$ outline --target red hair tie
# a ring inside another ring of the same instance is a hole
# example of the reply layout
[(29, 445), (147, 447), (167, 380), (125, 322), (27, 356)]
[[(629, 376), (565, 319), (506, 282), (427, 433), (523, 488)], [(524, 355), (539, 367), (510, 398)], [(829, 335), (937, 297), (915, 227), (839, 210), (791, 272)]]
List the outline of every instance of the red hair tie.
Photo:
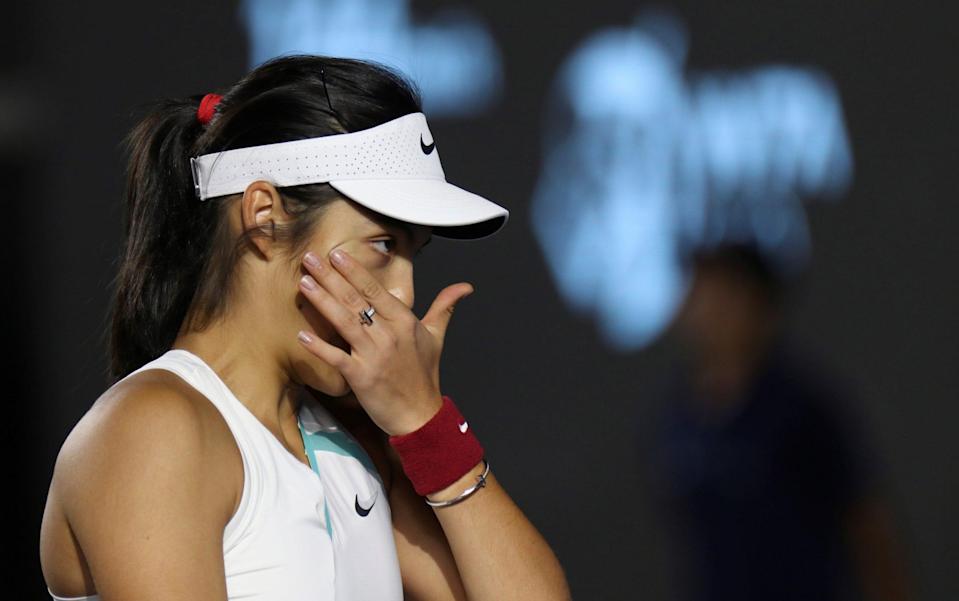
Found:
[(209, 93), (203, 97), (197, 110), (197, 120), (204, 125), (208, 124), (213, 117), (215, 109), (222, 98), (222, 96), (217, 94)]

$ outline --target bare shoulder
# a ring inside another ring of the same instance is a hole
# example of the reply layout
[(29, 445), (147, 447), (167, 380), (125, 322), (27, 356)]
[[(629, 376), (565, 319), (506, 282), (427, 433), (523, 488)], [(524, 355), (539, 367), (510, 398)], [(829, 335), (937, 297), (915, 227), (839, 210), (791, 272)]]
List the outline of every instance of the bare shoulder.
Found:
[[(206, 568), (222, 574), (222, 530), (234, 512), (242, 490), (242, 461), (230, 430), (212, 402), (177, 376), (165, 370), (148, 370), (127, 378), (104, 393), (71, 431), (58, 454), (44, 518), (41, 553), (48, 581), (77, 581), (47, 573), (72, 569), (61, 562), (63, 543), (68, 535), (80, 548), (84, 571), (88, 568), (100, 589), (113, 587), (114, 591), (131, 590), (131, 561), (166, 560), (163, 555), (206, 556)], [(197, 566), (183, 566), (187, 573)]]
[(231, 432), (216, 407), (198, 391), (173, 373), (158, 369), (141, 372), (115, 385), (100, 397), (67, 437), (58, 456), (53, 478), (61, 481), (65, 500), (81, 500), (86, 494), (96, 494), (90, 483), (99, 482), (105, 486), (131, 486), (142, 480), (136, 478), (118, 482), (114, 476), (121, 473), (137, 473), (149, 469), (154, 477), (175, 472), (188, 480), (232, 472), (230, 465), (240, 470), (239, 486), (229, 485), (229, 481), (216, 483), (238, 494), (242, 486), (242, 463)]
[(171, 372), (157, 369), (141, 372), (113, 386), (100, 397), (69, 434), (58, 455), (54, 477), (68, 482), (73, 481), (87, 489), (90, 478), (107, 477), (117, 469), (134, 469), (138, 466), (171, 469), (200, 470), (209, 459), (216, 459), (231, 448), (236, 452), (235, 443), (228, 427), (213, 404), (198, 391)]

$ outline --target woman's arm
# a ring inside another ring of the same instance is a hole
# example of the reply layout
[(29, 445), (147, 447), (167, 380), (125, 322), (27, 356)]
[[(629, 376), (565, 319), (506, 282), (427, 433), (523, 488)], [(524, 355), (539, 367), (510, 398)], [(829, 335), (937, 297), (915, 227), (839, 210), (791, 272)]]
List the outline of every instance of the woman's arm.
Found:
[(126, 382), (108, 392), (80, 422), (61, 448), (55, 471), (53, 488), (88, 563), (97, 591), (102, 601), (125, 601), (131, 599), (174, 601), (214, 601), (227, 599), (223, 562), (222, 533), (235, 505), (235, 487), (224, 484), (224, 454), (216, 424), (209, 416), (209, 401), (198, 402), (170, 386), (172, 376), (146, 372), (134, 382)]
[[(561, 567), (543, 539), (490, 474), (485, 487), (467, 500), (453, 507), (433, 509), (416, 492), (403, 471), (399, 457), (387, 443), (387, 438), (361, 410), (349, 411), (340, 410), (335, 412), (337, 418), (366, 449), (387, 487), (392, 515), (394, 534), (406, 598), (410, 601), (462, 601), (467, 599), (463, 580), (469, 581), (470, 599), (541, 599), (560, 600), (569, 598)], [(429, 496), (434, 500), (443, 500), (453, 497), (476, 482), (475, 475), (481, 473), (484, 466), (480, 465), (446, 490)], [(513, 527), (476, 528), (485, 520), (498, 520)], [(508, 591), (498, 590), (504, 583), (510, 583)], [(479, 504), (482, 497), (493, 497)]]
[(394, 533), (403, 582), (405, 597), (408, 601), (465, 601), (467, 597), (460, 572), (443, 529), (433, 511), (414, 490), (411, 484), (403, 473), (398, 461), (392, 460), (390, 468), (392, 473), (392, 484), (389, 494)]
[[(557, 558), (541, 535), (499, 484), (491, 470), (484, 487), (477, 493), (459, 504), (434, 510), (449, 542), (464, 584), (472, 599), (513, 599), (529, 601), (564, 600), (571, 598), (563, 571)], [(433, 500), (449, 500), (476, 482), (485, 467), (481, 463), (456, 483), (445, 490), (430, 496)]]
[[(310, 275), (301, 285), (301, 293), (323, 314), (351, 346), (349, 353), (307, 332), (299, 339), (309, 350), (341, 372), (367, 414), (380, 429), (391, 435), (403, 435), (417, 430), (435, 415), (443, 403), (439, 390), (439, 361), (446, 330), (456, 302), (473, 291), (467, 283), (449, 286), (440, 293), (422, 320), (417, 319), (408, 306), (385, 290), (363, 266), (344, 253), (329, 263), (310, 256), (303, 263)], [(405, 587), (412, 597), (422, 600), (462, 598), (460, 583), (470, 601), (499, 601), (518, 598), (527, 601), (569, 599), (569, 592), (561, 567), (546, 542), (491, 475), (485, 487), (461, 503), (431, 510), (421, 497), (403, 488), (410, 485), (399, 469), (394, 469), (391, 501)], [(474, 484), (483, 467), (479, 464), (446, 489), (429, 495), (436, 500), (449, 500)], [(377, 311), (373, 324), (362, 325), (356, 315), (371, 304)], [(453, 557), (459, 582), (453, 575), (449, 557)]]
[[(390, 496), (405, 587), (410, 598), (419, 601), (436, 601), (450, 599), (492, 600), (557, 601), (569, 599), (570, 595), (561, 566), (545, 540), (497, 482), (491, 470), (484, 488), (461, 503), (443, 508), (432, 509), (414, 491), (406, 477), (399, 477)], [(448, 489), (429, 496), (434, 500), (448, 500), (476, 483), (476, 477), (484, 471), (481, 464)]]

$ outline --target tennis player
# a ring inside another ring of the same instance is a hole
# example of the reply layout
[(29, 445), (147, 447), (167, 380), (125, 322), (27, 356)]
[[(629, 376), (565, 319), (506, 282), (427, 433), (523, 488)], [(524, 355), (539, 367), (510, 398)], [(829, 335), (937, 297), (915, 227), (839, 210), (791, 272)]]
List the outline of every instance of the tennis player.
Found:
[(111, 348), (114, 383), (80, 420), (60, 449), (43, 519), (40, 550), (44, 575), (52, 599), (99, 601), (334, 600), (338, 601), (568, 599), (569, 593), (561, 567), (546, 542), (498, 483), (471, 425), (439, 385), (439, 360), (454, 306), (474, 289), (465, 282), (441, 290), (422, 320), (413, 314), (413, 261), (433, 235), (468, 240), (490, 236), (506, 224), (506, 209), (446, 182), (436, 146), (414, 89), (394, 71), (364, 61), (294, 55), (266, 62), (221, 94), (160, 102), (129, 135), (126, 237), (115, 287)]

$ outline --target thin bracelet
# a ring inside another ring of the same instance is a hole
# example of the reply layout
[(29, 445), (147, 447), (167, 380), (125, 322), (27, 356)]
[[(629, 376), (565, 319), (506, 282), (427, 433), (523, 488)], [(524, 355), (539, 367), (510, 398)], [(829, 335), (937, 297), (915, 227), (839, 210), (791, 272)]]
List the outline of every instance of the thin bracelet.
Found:
[(435, 508), (451, 506), (461, 502), (477, 492), (481, 488), (485, 487), (490, 468), (489, 462), (484, 457), (483, 461), (485, 468), (482, 474), (477, 477), (477, 483), (464, 491), (459, 495), (451, 500), (443, 501), (432, 501), (427, 498), (424, 499), (428, 505)]

